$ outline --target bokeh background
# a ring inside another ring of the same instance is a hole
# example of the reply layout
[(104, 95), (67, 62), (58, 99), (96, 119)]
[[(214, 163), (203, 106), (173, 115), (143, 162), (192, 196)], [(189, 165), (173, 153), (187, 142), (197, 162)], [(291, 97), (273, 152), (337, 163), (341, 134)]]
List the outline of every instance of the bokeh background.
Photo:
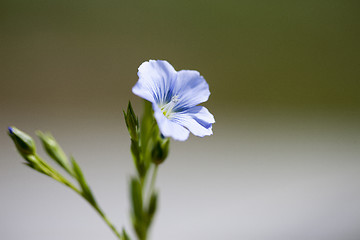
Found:
[(187, 142), (172, 142), (170, 157), (160, 169), (158, 183), (161, 195), (159, 211), (151, 233), (151, 239), (162, 240), (202, 239), (303, 240), (356, 240), (360, 239), (360, 35), (360, 1), (286, 1), (144, 0), (88, 0), (1, 0), (0, 5), (0, 124), (2, 131), (0, 138), (0, 238), (10, 240), (115, 239), (109, 229), (87, 204), (70, 190), (24, 166), (6, 132), (6, 126), (13, 125), (31, 134), (37, 129), (50, 130), (68, 153), (74, 155), (82, 167), (101, 206), (118, 227), (125, 225), (129, 231), (128, 181), (134, 170), (129, 149), (129, 140), (121, 112), (131, 99), (137, 113), (141, 115), (142, 101), (131, 93), (131, 87), (137, 82), (137, 66), (149, 59), (166, 59), (177, 69), (194, 69), (199, 71), (209, 83), (212, 94), (206, 105), (215, 116), (214, 135), (203, 139), (192, 136)]

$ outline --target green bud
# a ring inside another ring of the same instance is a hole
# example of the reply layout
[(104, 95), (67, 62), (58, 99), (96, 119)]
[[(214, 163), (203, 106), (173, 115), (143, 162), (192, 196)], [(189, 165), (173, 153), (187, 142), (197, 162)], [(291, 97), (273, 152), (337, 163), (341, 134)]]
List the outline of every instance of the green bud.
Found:
[(71, 168), (68, 159), (66, 155), (53, 136), (49, 133), (44, 133), (40, 131), (37, 131), (37, 134), (40, 139), (42, 143), (44, 148), (49, 156), (54, 160), (67, 171), (71, 174)]
[(170, 140), (167, 138), (165, 139), (161, 139), (157, 140), (153, 147), (151, 154), (152, 158), (152, 162), (158, 165), (162, 163), (167, 157), (168, 156)]
[(36, 148), (35, 143), (31, 137), (25, 133), (21, 131), (15, 127), (8, 127), (8, 134), (12, 139), (14, 142), (17, 149), (22, 156), (26, 159), (28, 155), (34, 155), (36, 152)]
[(138, 137), (138, 132), (139, 124), (137, 116), (135, 114), (131, 105), (131, 102), (129, 102), (127, 110), (127, 112), (124, 111), (124, 116), (127, 128), (132, 139), (137, 141)]

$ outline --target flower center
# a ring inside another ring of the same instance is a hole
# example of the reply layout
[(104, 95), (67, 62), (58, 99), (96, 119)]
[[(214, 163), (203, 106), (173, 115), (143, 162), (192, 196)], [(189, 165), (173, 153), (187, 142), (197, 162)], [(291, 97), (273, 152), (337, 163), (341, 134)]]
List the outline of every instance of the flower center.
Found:
[(174, 107), (175, 107), (177, 102), (179, 101), (179, 97), (176, 95), (172, 97), (170, 102), (166, 104), (161, 107), (160, 108), (163, 113), (165, 117), (170, 118), (170, 117), (173, 112), (174, 111), (172, 111)]

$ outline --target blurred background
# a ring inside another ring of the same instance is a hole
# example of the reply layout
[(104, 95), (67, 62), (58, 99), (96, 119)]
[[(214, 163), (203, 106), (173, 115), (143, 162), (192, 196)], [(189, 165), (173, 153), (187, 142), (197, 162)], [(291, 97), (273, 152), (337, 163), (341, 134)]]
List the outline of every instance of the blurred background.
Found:
[(131, 93), (131, 87), (137, 82), (137, 68), (144, 61), (151, 59), (166, 59), (177, 69), (197, 69), (209, 83), (212, 95), (205, 105), (215, 116), (214, 135), (203, 139), (192, 136), (185, 142), (172, 142), (170, 157), (159, 170), (160, 208), (151, 232), (151, 239), (164, 240), (203, 239), (302, 240), (356, 240), (360, 239), (360, 45), (360, 1), (284, 1), (144, 0), (128, 1), (120, 0), (90, 1), (76, 0), (1, 0), (0, 5), (0, 124), (2, 131), (0, 138), (0, 238), (10, 240), (35, 239), (39, 240), (116, 239), (93, 210), (79, 197), (63, 186), (27, 168), (6, 133), (7, 126), (13, 125), (33, 135), (35, 130), (50, 130), (66, 151), (78, 160), (100, 204), (109, 217), (119, 227), (125, 225), (130, 231), (128, 192), (127, 184), (134, 170), (129, 149), (129, 139), (121, 112), (131, 100), (137, 113), (141, 115), (142, 101)]

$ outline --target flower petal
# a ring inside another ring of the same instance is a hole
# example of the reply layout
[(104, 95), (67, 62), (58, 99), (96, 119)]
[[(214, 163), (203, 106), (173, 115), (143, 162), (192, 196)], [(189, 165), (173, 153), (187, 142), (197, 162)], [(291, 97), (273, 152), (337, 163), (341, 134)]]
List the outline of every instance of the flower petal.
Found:
[(208, 100), (210, 93), (209, 86), (204, 78), (200, 75), (198, 71), (192, 70), (182, 70), (177, 73), (176, 81), (174, 85), (173, 94), (179, 96), (179, 101), (177, 105), (174, 110), (177, 111), (181, 111), (192, 107), (204, 102)]
[(210, 113), (206, 107), (200, 106), (195, 106), (193, 107), (188, 109), (183, 112), (184, 113), (190, 114), (192, 116), (198, 121), (200, 121), (210, 123), (215, 123), (215, 121), (214, 116)]
[(172, 121), (165, 117), (161, 110), (159, 108), (156, 104), (153, 104), (154, 114), (155, 118), (157, 122), (161, 133), (166, 137), (171, 137), (176, 140), (183, 141), (187, 139), (189, 135), (189, 131), (182, 126), (177, 123)]
[(196, 106), (194, 107), (189, 109), (185, 111), (176, 113), (174, 114), (172, 119), (171, 120), (185, 127), (191, 132), (195, 135), (201, 137), (207, 136), (213, 134), (212, 129), (212, 125), (215, 121), (214, 117), (213, 116), (205, 107), (200, 106)]
[(161, 60), (150, 60), (149, 62), (145, 62), (139, 67), (138, 72), (139, 79), (135, 86), (132, 89), (133, 93), (153, 103), (163, 103), (171, 99), (171, 94), (174, 82), (176, 79), (177, 72), (175, 70), (167, 61)]

